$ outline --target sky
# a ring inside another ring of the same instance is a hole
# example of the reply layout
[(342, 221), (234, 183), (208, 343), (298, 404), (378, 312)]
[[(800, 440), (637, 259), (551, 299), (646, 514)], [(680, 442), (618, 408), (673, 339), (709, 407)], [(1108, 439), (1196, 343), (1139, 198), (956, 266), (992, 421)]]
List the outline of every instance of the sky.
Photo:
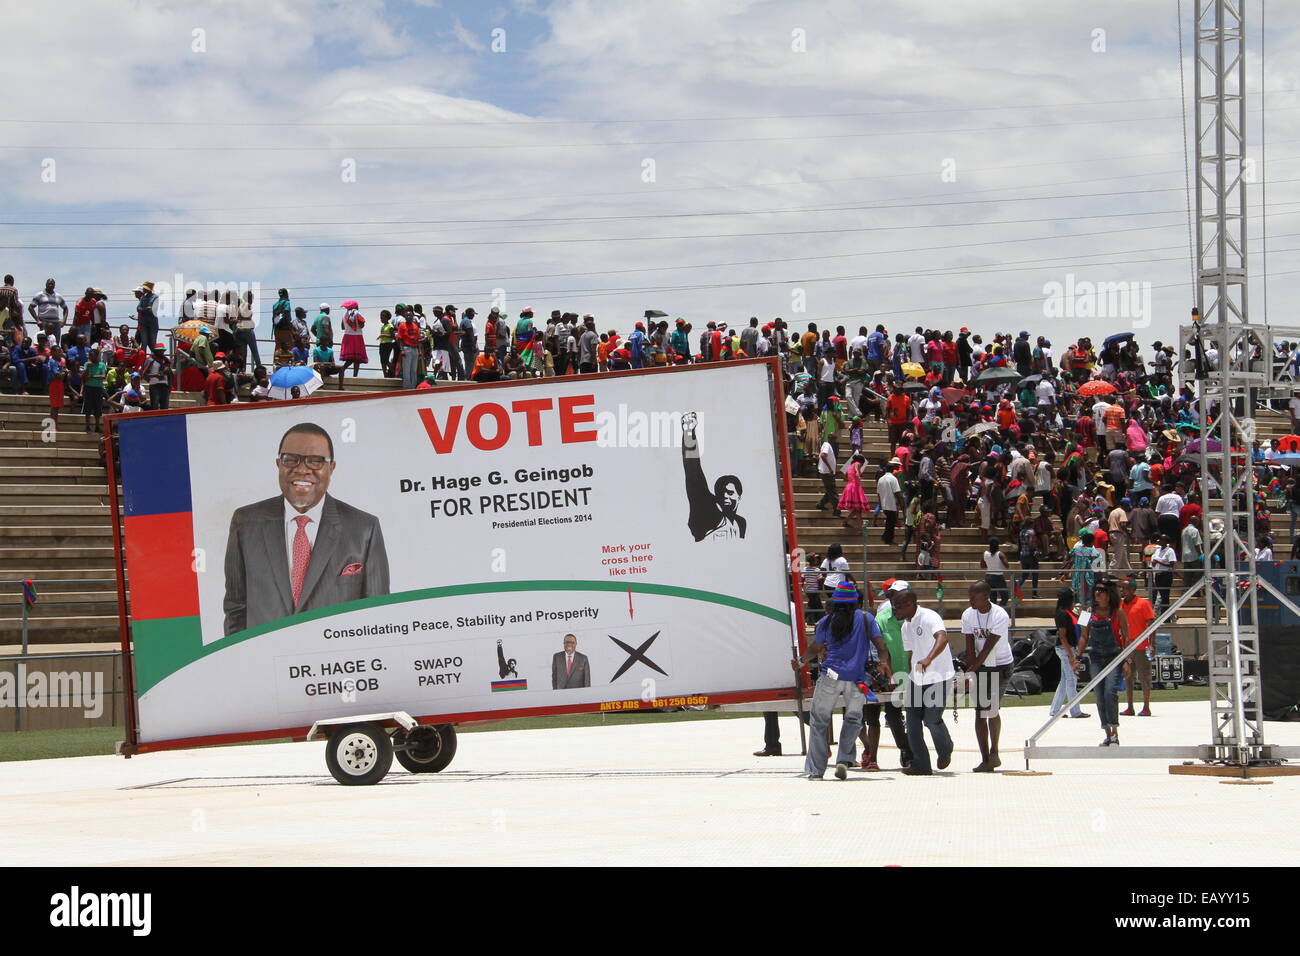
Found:
[[(259, 287), (263, 318), (281, 285), (307, 310), (355, 297), (371, 320), (398, 301), (465, 306), (593, 313), (599, 327), (626, 330), (649, 308), (694, 322), (784, 318), (793, 325), (1029, 331), (1063, 342), (1135, 329), (1140, 341), (1173, 341), (1193, 302), (1176, 0), (856, 0), (849, 2), (492, 0), (228, 0), (222, 3), (54, 0), (7, 10), (6, 94), (0, 121), (0, 272), (13, 273), (26, 300), (52, 275), (70, 304), (89, 285), (110, 293), (110, 319), (129, 317), (136, 284)], [(1249, 132), (1257, 182), (1250, 187), (1251, 315), (1267, 319), (1285, 326), (1300, 270), (1300, 83), (1294, 41), (1300, 6), (1273, 3), (1261, 33), (1259, 1), (1247, 0)], [(1095, 317), (1052, 294), (1088, 282), (1133, 283), (1118, 315)], [(1184, 0), (1185, 87), (1191, 92), (1190, 0)], [(1267, 180), (1268, 255), (1263, 257), (1263, 180)], [(1261, 39), (1268, 95), (1261, 101)]]

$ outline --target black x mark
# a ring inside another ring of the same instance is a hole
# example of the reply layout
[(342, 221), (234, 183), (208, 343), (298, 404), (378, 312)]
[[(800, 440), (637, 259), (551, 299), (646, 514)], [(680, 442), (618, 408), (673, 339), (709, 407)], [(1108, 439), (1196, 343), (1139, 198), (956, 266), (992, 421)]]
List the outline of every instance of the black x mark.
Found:
[(611, 683), (616, 681), (638, 661), (640, 661), (661, 674), (668, 677), (667, 673), (645, 655), (646, 650), (658, 637), (661, 632), (657, 631), (637, 648), (633, 648), (627, 644), (611, 635), (607, 635), (611, 640), (628, 653), (629, 657), (613, 676)]

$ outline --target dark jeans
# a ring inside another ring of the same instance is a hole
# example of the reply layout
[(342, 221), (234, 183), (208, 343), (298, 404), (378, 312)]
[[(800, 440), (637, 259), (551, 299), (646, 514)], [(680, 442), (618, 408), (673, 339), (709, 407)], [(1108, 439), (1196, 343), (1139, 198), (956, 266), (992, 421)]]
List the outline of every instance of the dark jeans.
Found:
[(141, 346), (151, 350), (157, 342), (158, 332), (158, 321), (156, 317), (138, 316), (138, 335)]
[(169, 384), (162, 383), (149, 386), (149, 407), (151, 410), (166, 409), (170, 408), (170, 394), (171, 388)]
[(394, 355), (396, 347), (396, 343), (392, 342), (381, 342), (379, 345), (379, 350), (382, 373), (384, 377), (393, 377)]
[(903, 707), (886, 699), (883, 704), (867, 704), (864, 708), (864, 718), (866, 727), (879, 727), (881, 712), (883, 707), (886, 724), (900, 753), (900, 757), (904, 766), (910, 765), (912, 758), (912, 753), (905, 727)]
[(1173, 581), (1173, 571), (1157, 571), (1154, 575), (1154, 589), (1155, 595), (1154, 610), (1157, 615), (1170, 605), (1170, 591)]
[(834, 511), (838, 511), (838, 496), (836, 488), (834, 475), (830, 474), (818, 474), (821, 480), (824, 488), (824, 493), (817, 506), (819, 510), (825, 506), (828, 502)]
[[(763, 712), (764, 724), (764, 747), (769, 753), (778, 754), (782, 753), (778, 715), (778, 712)], [(806, 725), (810, 719), (807, 709), (799, 717)]]
[(455, 380), (466, 380), (466, 371), (462, 364), (461, 358), (461, 354), (458, 347), (452, 346), (447, 351), (450, 365), (449, 372), (449, 376)]
[(895, 530), (898, 514), (897, 509), (891, 510), (882, 510), (885, 517), (885, 525), (882, 537), (882, 541), (887, 544), (893, 544), (895, 539)]
[(906, 712), (906, 725), (908, 742), (912, 753), (912, 767), (921, 771), (931, 771), (930, 755), (922, 729), (928, 726), (939, 761), (946, 761), (953, 753), (953, 743), (943, 718), (946, 701), (947, 682), (922, 685), (908, 681)]
[(252, 365), (261, 365), (260, 354), (256, 337), (256, 331), (252, 329), (236, 329), (235, 335), (236, 341), (246, 349), (246, 358), (251, 360)]
[(1026, 581), (1032, 579), (1032, 586), (1033, 594), (1036, 598), (1039, 586), (1039, 569), (1040, 565), (1037, 557), (1032, 555), (1022, 555), (1020, 559), (1024, 573), (1020, 577), (1018, 581), (1018, 585), (1023, 585)]
[(1005, 575), (1003, 574), (986, 574), (986, 581), (990, 589), (990, 597), (993, 602), (1004, 606), (1009, 600), (1009, 592)]
[(1181, 526), (1178, 516), (1174, 514), (1158, 515), (1158, 529), (1160, 534), (1168, 536), (1171, 540), (1171, 545), (1177, 554), (1181, 554)]

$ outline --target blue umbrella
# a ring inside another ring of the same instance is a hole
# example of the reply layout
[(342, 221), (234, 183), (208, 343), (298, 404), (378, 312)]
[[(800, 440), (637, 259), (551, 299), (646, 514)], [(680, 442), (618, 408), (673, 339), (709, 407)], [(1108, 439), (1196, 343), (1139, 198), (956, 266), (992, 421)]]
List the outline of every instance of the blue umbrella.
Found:
[(1283, 465), (1291, 467), (1300, 466), (1300, 453), (1289, 453), (1287, 454), (1277, 455), (1263, 463), (1271, 465)]
[(323, 384), (321, 377), (315, 370), (307, 366), (287, 366), (276, 370), (270, 378), (269, 396), (274, 399), (291, 399), (291, 388), (297, 387), (301, 396), (309, 395)]
[(1104, 341), (1103, 346), (1108, 347), (1115, 343), (1125, 341), (1134, 337), (1134, 332), (1120, 332), (1107, 337)]

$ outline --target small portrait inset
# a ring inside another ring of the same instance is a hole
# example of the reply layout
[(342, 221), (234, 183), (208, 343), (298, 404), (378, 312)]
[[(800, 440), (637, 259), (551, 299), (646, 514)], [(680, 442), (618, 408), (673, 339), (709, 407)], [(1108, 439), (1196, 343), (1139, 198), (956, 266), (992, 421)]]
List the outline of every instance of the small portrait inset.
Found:
[(699, 442), (695, 432), (697, 417), (692, 411), (682, 417), (683, 436), (682, 447), (686, 490), (689, 504), (688, 527), (695, 541), (699, 542), (707, 538), (744, 538), (747, 524), (746, 519), (737, 513), (744, 488), (739, 477), (729, 474), (717, 477), (711, 489), (704, 475), (700, 460)]
[(588, 656), (577, 651), (577, 637), (572, 634), (566, 634), (563, 639), (564, 650), (554, 654), (552, 665), (552, 688), (557, 689), (585, 688), (591, 685)]

